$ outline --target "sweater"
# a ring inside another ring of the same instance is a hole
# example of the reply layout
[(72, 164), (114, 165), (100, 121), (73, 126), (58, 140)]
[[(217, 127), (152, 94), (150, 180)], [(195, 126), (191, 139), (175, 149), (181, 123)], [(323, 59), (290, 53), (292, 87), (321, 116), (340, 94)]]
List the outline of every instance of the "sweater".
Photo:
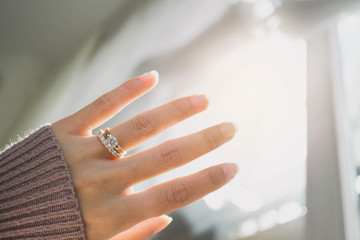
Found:
[(24, 139), (8, 148), (0, 153), (0, 240), (23, 239), (85, 239), (85, 235), (84, 226), (74, 188), (71, 181), (71, 177), (65, 160), (60, 147), (50, 126), (43, 126)]

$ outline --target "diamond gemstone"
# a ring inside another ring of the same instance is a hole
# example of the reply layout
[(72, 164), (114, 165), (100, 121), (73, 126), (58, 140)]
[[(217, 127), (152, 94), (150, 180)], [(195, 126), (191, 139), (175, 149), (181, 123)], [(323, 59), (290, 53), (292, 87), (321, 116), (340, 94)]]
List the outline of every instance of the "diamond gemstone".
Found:
[(106, 138), (104, 136), (102, 131), (101, 130), (98, 134), (98, 136), (102, 143), (103, 143), (110, 153), (112, 153), (116, 158), (122, 157), (122, 154), (120, 154), (114, 149), (118, 144), (118, 142), (116, 138), (110, 135)]
[(118, 142), (115, 137), (111, 136), (110, 135), (108, 143), (111, 144), (112, 147), (116, 147), (114, 146), (118, 145)]

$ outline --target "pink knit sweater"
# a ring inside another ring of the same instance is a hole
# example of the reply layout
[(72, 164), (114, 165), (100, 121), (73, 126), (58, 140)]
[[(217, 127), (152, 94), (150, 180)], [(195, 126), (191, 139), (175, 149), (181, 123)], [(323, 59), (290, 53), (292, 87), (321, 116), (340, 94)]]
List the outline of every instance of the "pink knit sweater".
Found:
[(0, 240), (21, 239), (85, 239), (84, 225), (81, 216), (78, 203), (67, 165), (59, 145), (50, 126), (44, 126), (36, 131), (26, 138), (0, 153)]

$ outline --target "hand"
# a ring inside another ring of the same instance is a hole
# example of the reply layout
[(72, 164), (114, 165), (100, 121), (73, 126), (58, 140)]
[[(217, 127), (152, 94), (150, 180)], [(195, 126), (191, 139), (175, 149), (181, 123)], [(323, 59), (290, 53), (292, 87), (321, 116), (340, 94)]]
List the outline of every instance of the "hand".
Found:
[[(232, 138), (235, 132), (234, 124), (228, 123), (223, 123), (190, 135), (168, 141), (150, 149), (116, 160), (100, 141), (97, 135), (92, 136), (91, 131), (109, 119), (133, 100), (146, 92), (156, 85), (157, 79), (157, 72), (151, 72), (129, 80), (117, 88), (105, 94), (89, 105), (72, 115), (54, 123), (52, 127), (67, 162), (78, 199), (85, 227), (87, 239), (94, 240), (108, 239), (120, 233), (115, 239), (147, 239), (167, 226), (171, 222), (166, 218), (157, 216), (168, 213), (189, 204), (224, 185), (233, 178), (237, 171), (236, 164), (226, 163), (206, 169), (194, 174), (151, 187), (145, 191), (134, 193), (130, 186), (187, 163), (216, 148)], [(126, 150), (130, 150), (172, 125), (206, 109), (208, 103), (205, 97), (196, 95), (179, 99), (136, 116), (110, 129), (111, 134), (117, 138), (121, 147)]]

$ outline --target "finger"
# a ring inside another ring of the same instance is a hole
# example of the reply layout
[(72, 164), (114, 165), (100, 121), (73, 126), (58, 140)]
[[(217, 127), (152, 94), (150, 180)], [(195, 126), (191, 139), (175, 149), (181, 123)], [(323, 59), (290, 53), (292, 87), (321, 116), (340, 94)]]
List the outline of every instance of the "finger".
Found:
[(128, 197), (132, 198), (130, 201), (132, 205), (130, 207), (138, 209), (137, 211), (150, 214), (146, 217), (156, 216), (174, 211), (191, 203), (199, 199), (221, 187), (231, 180), (237, 172), (237, 168), (236, 164), (230, 163), (226, 163), (220, 165), (214, 166), (197, 173), (170, 181), (153, 187), (141, 192), (128, 196)]
[(130, 185), (137, 183), (169, 170), (180, 166), (191, 161), (220, 146), (231, 139), (234, 135), (236, 131), (235, 126), (231, 123), (223, 123), (187, 136), (172, 140), (166, 142), (148, 150), (135, 154), (124, 160), (124, 164), (121, 166), (126, 166), (130, 169), (132, 173), (127, 179)]
[(144, 221), (125, 231), (117, 235), (110, 240), (142, 240), (149, 239), (154, 235), (158, 233), (164, 229), (172, 222), (172, 218), (165, 215), (163, 215), (163, 216), (151, 218)]
[(123, 149), (129, 150), (137, 146), (146, 140), (152, 137), (160, 132), (177, 123), (197, 113), (206, 109), (208, 102), (204, 95), (196, 95), (189, 97), (181, 98), (161, 106), (138, 115), (111, 129), (111, 134), (117, 138)]
[(131, 79), (127, 81), (120, 86), (105, 94), (101, 96), (93, 102), (74, 114), (69, 116), (67, 120), (71, 123), (72, 131), (79, 134), (86, 135), (93, 129), (97, 127), (109, 119), (118, 112), (129, 103), (155, 86), (158, 80), (158, 74), (155, 70), (145, 74)]
[(130, 187), (126, 189), (125, 189), (123, 193), (125, 195), (133, 194), (135, 192), (134, 187)]

